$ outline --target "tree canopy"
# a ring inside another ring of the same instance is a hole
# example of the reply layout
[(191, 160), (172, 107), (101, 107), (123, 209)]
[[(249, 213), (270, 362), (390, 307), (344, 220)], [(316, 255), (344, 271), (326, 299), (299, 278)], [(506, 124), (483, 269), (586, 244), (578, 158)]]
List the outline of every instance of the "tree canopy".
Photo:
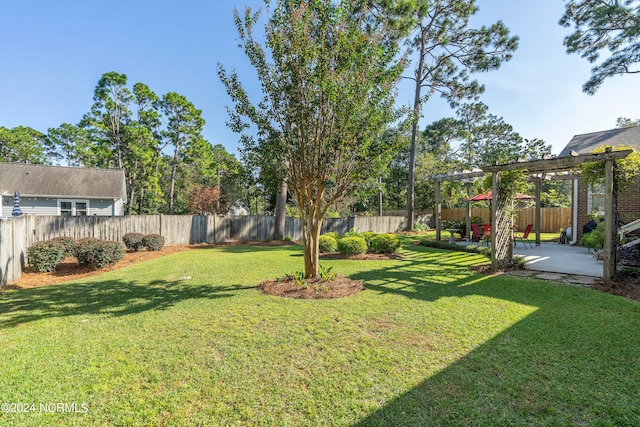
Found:
[(417, 23), (406, 41), (411, 53), (416, 53), (414, 75), (406, 77), (415, 82), (413, 106), (413, 126), (412, 130), (407, 197), (408, 220), (407, 227), (412, 229), (413, 223), (414, 189), (414, 172), (419, 131), (418, 122), (421, 116), (421, 104), (433, 94), (438, 93), (449, 101), (452, 106), (457, 105), (461, 99), (475, 99), (485, 88), (470, 77), (472, 73), (498, 69), (503, 61), (508, 61), (518, 46), (518, 38), (510, 35), (507, 27), (500, 21), (488, 26), (482, 26), (478, 29), (469, 27), (470, 19), (479, 11), (474, 0), (438, 0), (432, 1), (420, 0), (412, 7), (404, 10), (407, 14), (408, 20)]
[(559, 22), (563, 27), (573, 27), (574, 32), (566, 37), (563, 41), (568, 53), (576, 53), (593, 64), (600, 60), (602, 54), (606, 52), (608, 56), (592, 68), (590, 78), (583, 86), (583, 91), (589, 94), (594, 94), (606, 78), (617, 75), (640, 73), (638, 65), (640, 61), (640, 1), (634, 0), (569, 0), (566, 4), (565, 12)]
[(228, 73), (220, 64), (219, 75), (235, 105), (230, 110), (230, 127), (243, 133), (252, 122), (258, 129), (258, 136), (244, 135), (241, 140), (248, 151), (267, 152), (273, 157), (281, 160), (277, 164), (286, 165), (287, 181), (302, 219), (306, 277), (316, 277), (318, 273), (318, 241), (323, 217), (332, 205), (341, 200), (386, 162), (396, 147), (380, 137), (387, 124), (396, 120), (393, 91), (403, 69), (403, 62), (399, 59), (397, 46), (391, 40), (382, 22), (372, 19), (371, 11), (358, 1), (342, 1), (337, 3), (327, 0), (310, 2), (289, 0), (278, 0), (268, 18), (265, 30), (266, 42), (262, 45), (253, 34), (260, 15), (248, 8), (243, 15), (234, 14), (241, 45), (257, 73), (264, 97), (257, 103), (253, 103), (235, 73)]

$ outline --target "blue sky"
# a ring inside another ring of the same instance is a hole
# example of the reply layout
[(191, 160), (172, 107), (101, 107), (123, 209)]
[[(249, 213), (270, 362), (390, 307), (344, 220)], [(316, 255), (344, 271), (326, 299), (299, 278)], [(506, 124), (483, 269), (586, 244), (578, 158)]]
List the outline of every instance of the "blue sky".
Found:
[[(167, 1), (113, 0), (109, 2), (50, 0), (5, 1), (0, 6), (0, 126), (26, 125), (44, 132), (65, 122), (76, 123), (91, 108), (94, 86), (104, 72), (115, 71), (126, 74), (130, 83), (144, 82), (159, 95), (172, 91), (182, 94), (202, 110), (206, 123), (204, 135), (213, 144), (222, 144), (231, 152), (236, 153), (238, 137), (226, 127), (228, 98), (216, 74), (216, 63), (221, 62), (229, 69), (236, 69), (244, 82), (250, 83), (254, 76), (237, 44), (232, 15), (233, 7), (260, 6), (260, 0), (197, 0)], [(640, 85), (640, 77), (631, 75), (609, 79), (593, 97), (581, 92), (582, 85), (588, 78), (591, 65), (576, 55), (567, 55), (561, 40), (570, 31), (556, 24), (563, 13), (563, 2), (559, 0), (477, 0), (480, 11), (474, 22), (487, 25), (501, 19), (520, 40), (520, 47), (510, 62), (504, 64), (500, 70), (476, 75), (487, 87), (481, 100), (489, 106), (491, 113), (500, 116), (525, 138), (542, 138), (553, 146), (556, 155), (574, 135), (613, 128), (617, 117), (640, 118), (640, 105), (637, 101)], [(435, 97), (426, 104), (422, 126), (440, 118), (453, 115), (447, 104)], [(409, 104), (412, 92), (402, 87), (397, 103)]]

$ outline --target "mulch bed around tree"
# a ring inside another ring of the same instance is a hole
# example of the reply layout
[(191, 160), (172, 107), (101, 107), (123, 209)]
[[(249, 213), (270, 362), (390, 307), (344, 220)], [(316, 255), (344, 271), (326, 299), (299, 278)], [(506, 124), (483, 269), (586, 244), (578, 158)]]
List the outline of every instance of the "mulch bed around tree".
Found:
[[(305, 280), (305, 286), (301, 286), (295, 279), (289, 276), (277, 280), (269, 280), (259, 284), (259, 289), (266, 294), (289, 298), (309, 299), (340, 298), (352, 295), (357, 293), (364, 289), (364, 284), (362, 281), (350, 279), (343, 276), (336, 276), (330, 281), (323, 279), (319, 279)], [(328, 253), (320, 255), (320, 259), (375, 260), (383, 260), (400, 259), (403, 257), (399, 254), (380, 254), (368, 253), (349, 256), (337, 253)]]
[(271, 295), (289, 298), (318, 299), (330, 299), (346, 297), (357, 293), (364, 289), (364, 282), (358, 280), (354, 280), (343, 276), (336, 276), (330, 281), (322, 279), (308, 279), (304, 281), (306, 286), (301, 286), (294, 278), (286, 277), (279, 280), (270, 280), (260, 283), (258, 287), (264, 293)]

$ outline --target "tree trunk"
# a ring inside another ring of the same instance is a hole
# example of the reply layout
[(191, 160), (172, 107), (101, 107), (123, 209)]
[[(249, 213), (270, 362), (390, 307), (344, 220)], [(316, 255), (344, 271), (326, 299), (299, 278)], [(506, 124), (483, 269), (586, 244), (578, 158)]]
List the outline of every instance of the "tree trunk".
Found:
[(143, 208), (144, 200), (145, 188), (143, 185), (140, 190), (139, 203), (138, 213), (139, 215), (143, 215)]
[(309, 223), (305, 226), (303, 222), (303, 240), (304, 252), (305, 274), (305, 278), (312, 279), (318, 277), (319, 257), (319, 239), (322, 222), (322, 218), (318, 218), (314, 215), (305, 222)]
[(170, 188), (169, 203), (169, 214), (172, 215), (174, 208), (174, 201), (175, 185), (177, 165), (179, 156), (179, 146), (177, 142), (176, 144), (173, 161), (171, 176)]
[[(128, 204), (127, 209), (127, 215), (131, 215), (133, 210), (133, 207), (135, 199), (135, 191), (136, 177), (136, 173), (134, 172), (130, 174), (129, 181), (129, 191), (130, 191)], [(134, 170), (136, 170), (138, 165), (138, 161), (134, 162)]]
[[(275, 217), (273, 234), (272, 238), (275, 240), (282, 240), (284, 239), (286, 216), (286, 205), (288, 186), (286, 178), (282, 182), (281, 186), (276, 197), (275, 212)], [(257, 206), (256, 209), (257, 212)]]
[(378, 216), (382, 216), (383, 208), (383, 203), (382, 184), (382, 177), (379, 177), (378, 180), (378, 201), (377, 199), (378, 205)]
[(413, 111), (414, 117), (412, 125), (412, 129), (411, 144), (409, 162), (408, 184), (407, 199), (407, 222), (406, 231), (412, 231), (414, 226), (414, 198), (415, 176), (415, 167), (417, 146), (418, 130), (418, 123), (420, 116), (420, 110), (421, 92), (425, 55), (425, 47), (424, 40), (421, 44), (420, 53), (415, 79), (416, 84), (415, 89)]

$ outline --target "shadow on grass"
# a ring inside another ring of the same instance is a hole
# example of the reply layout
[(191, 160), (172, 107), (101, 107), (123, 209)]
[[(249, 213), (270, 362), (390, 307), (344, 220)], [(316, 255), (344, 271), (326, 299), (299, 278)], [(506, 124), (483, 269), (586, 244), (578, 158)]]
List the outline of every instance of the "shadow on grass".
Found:
[(259, 243), (235, 243), (211, 245), (206, 245), (195, 247), (196, 250), (207, 250), (216, 249), (223, 252), (233, 254), (256, 253), (278, 250), (283, 250), (293, 252), (302, 252), (302, 246), (296, 243), (286, 244), (270, 244), (257, 242)]
[(165, 310), (182, 301), (200, 298), (210, 299), (232, 297), (237, 291), (256, 288), (252, 286), (226, 286), (194, 285), (186, 281), (172, 281), (156, 280), (149, 282), (137, 283), (133, 281), (110, 280), (97, 282), (55, 285), (9, 292), (0, 295), (0, 327), (9, 327), (48, 318), (82, 315), (105, 314), (113, 316), (122, 316), (152, 310)]
[[(401, 264), (356, 274), (350, 277), (366, 281), (366, 289), (383, 294), (391, 294), (422, 301), (433, 301), (448, 297), (483, 296), (512, 302), (530, 307), (531, 313), (434, 375), (392, 400), (354, 426), (510, 425), (640, 425), (640, 374), (637, 369), (640, 358), (640, 304), (569, 286), (503, 276), (475, 275), (452, 266), (451, 261), (468, 259), (469, 255), (419, 249)], [(472, 324), (478, 320), (470, 317), (466, 321)]]

